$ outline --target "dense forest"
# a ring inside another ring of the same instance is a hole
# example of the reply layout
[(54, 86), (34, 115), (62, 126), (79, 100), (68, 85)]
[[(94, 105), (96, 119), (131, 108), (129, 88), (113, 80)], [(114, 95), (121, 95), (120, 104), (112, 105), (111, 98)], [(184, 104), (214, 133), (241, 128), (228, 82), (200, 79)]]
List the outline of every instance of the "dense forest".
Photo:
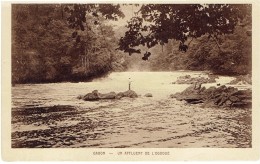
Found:
[(117, 40), (116, 40), (112, 26), (105, 25), (106, 20), (104, 16), (96, 17), (93, 13), (98, 14), (98, 9), (103, 12), (111, 9), (115, 6), (94, 6), (84, 13), (86, 18), (85, 23), (81, 27), (86, 29), (77, 29), (79, 28), (71, 23), (69, 19), (76, 20), (75, 14), (69, 12), (77, 12), (77, 5), (53, 5), (36, 4), (32, 5), (12, 5), (12, 79), (13, 83), (29, 83), (48, 82), (71, 81), (84, 81), (106, 74), (113, 69), (122, 70), (124, 66), (121, 60), (120, 54), (116, 53)]
[[(128, 29), (123, 37), (120, 38), (119, 49), (131, 55), (137, 53), (144, 53), (143, 60), (151, 60), (150, 66), (155, 70), (174, 70), (178, 69), (199, 70), (209, 70), (216, 74), (232, 75), (251, 74), (251, 62), (252, 40), (251, 36), (252, 22), (251, 5), (245, 4), (185, 4), (148, 4), (142, 5), (136, 16), (131, 18), (127, 25)], [(154, 54), (155, 57), (150, 56)]]
[[(151, 6), (147, 5), (143, 5), (139, 11), (142, 15), (133, 17), (128, 23), (128, 25), (114, 28), (108, 24), (108, 20), (117, 20), (125, 15), (120, 9), (120, 5), (92, 5), (46, 4), (28, 4), (18, 5), (12, 5), (12, 83), (35, 83), (50, 82), (73, 81), (88, 81), (94, 78), (106, 75), (112, 71), (125, 71), (129, 70), (142, 71), (156, 71), (193, 70), (209, 70), (216, 74), (235, 75), (251, 74), (251, 49), (252, 45), (251, 30), (252, 26), (251, 15), (251, 6), (247, 5), (217, 7), (210, 9), (212, 15), (220, 15), (220, 21), (225, 13), (227, 15), (225, 19), (229, 20), (216, 31), (212, 30), (213, 25), (220, 23), (209, 18), (209, 22), (196, 22), (192, 21), (187, 23), (186, 17), (192, 20), (201, 17), (205, 17), (204, 11), (196, 6), (191, 6), (184, 5), (174, 8), (178, 13), (173, 13), (173, 23), (167, 24), (171, 18), (168, 13), (172, 12), (166, 10), (165, 5), (158, 5)], [(144, 20), (151, 23), (151, 25), (141, 24)], [(155, 15), (163, 11), (167, 12), (164, 18), (163, 14)], [(176, 19), (179, 11), (183, 17)], [(191, 7), (197, 10), (187, 10)], [(209, 23), (214, 24), (207, 28)], [(173, 10), (171, 6), (166, 8)], [(185, 20), (182, 22), (177, 22), (180, 20)], [(203, 23), (207, 25), (203, 28)], [(149, 11), (157, 11), (154, 13)], [(149, 35), (145, 36), (149, 31)], [(187, 11), (187, 13), (180, 12)]]
[(133, 54), (129, 62), (132, 63), (128, 66), (134, 70), (142, 70), (163, 71), (186, 70), (202, 71), (206, 70), (211, 71), (216, 74), (223, 75), (242, 75), (251, 74), (252, 68), (252, 60), (251, 56), (252, 50), (251, 29), (251, 25), (244, 26), (243, 24), (237, 26), (234, 33), (229, 35), (223, 36), (218, 40), (220, 40), (221, 50), (225, 52), (220, 52), (218, 47), (214, 40), (210, 40), (205, 36), (198, 39), (194, 39), (190, 44), (188, 52), (182, 52), (178, 50), (179, 42), (174, 40), (170, 40), (168, 44), (162, 45), (158, 45), (150, 49), (142, 47), (141, 48), (143, 52), (150, 51), (152, 55), (151, 56), (148, 61), (140, 61), (142, 56), (139, 54)]

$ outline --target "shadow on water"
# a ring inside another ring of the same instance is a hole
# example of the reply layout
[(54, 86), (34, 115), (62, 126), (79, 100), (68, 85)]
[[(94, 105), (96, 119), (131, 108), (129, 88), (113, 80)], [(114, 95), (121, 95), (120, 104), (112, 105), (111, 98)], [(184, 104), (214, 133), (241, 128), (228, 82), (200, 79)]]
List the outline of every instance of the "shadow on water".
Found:
[[(88, 111), (78, 111), (75, 107), (64, 105), (66, 106), (59, 105), (61, 106), (41, 107), (21, 108), (13, 109), (12, 114), (12, 124), (18, 124), (29, 125), (27, 130), (25, 126), (21, 131), (12, 132), (12, 148), (21, 148), (25, 147), (29, 148), (40, 147), (44, 148), (51, 147), (64, 147), (72, 145), (79, 142), (83, 142), (87, 140), (96, 138), (97, 134), (98, 133), (88, 134), (85, 131), (89, 132), (93, 131), (97, 126), (103, 126), (106, 124), (102, 121), (94, 122), (90, 119), (86, 117), (80, 117)], [(34, 129), (30, 127), (35, 126)]]
[[(169, 98), (170, 94), (183, 91), (188, 85), (182, 85), (172, 84), (178, 77), (190, 73), (180, 72), (125, 72), (123, 73), (113, 73), (107, 78), (94, 81), (90, 83), (72, 83), (17, 85), (12, 88), (12, 108), (11, 115), (12, 131), (11, 135), (12, 143), (12, 148), (60, 148), (69, 147), (73, 148), (88, 147), (101, 147), (105, 148), (126, 147), (159, 147), (163, 148), (172, 147), (208, 147), (231, 148), (235, 147), (244, 148), (251, 147), (252, 136), (251, 131), (251, 109), (240, 110), (235, 108), (231, 110), (225, 109), (201, 108), (199, 106), (186, 104), (184, 102)], [(97, 89), (102, 93), (107, 93), (113, 91), (118, 92), (125, 91), (128, 87), (129, 77), (133, 80), (131, 87), (140, 95), (138, 98), (123, 98), (119, 100), (112, 100), (88, 102), (77, 99), (77, 95), (84, 95)], [(154, 97), (148, 97), (142, 96), (147, 93), (151, 93)], [(199, 73), (192, 73), (196, 76), (202, 75)]]

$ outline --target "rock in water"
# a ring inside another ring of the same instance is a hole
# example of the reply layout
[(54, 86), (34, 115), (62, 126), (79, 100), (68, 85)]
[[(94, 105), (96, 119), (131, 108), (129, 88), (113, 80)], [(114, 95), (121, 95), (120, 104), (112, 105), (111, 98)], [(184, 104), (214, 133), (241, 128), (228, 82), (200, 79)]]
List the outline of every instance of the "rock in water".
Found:
[(228, 84), (235, 85), (252, 85), (252, 77), (249, 73), (248, 75), (242, 75), (238, 76), (233, 80)]
[(120, 93), (116, 94), (116, 99), (119, 99), (123, 97), (137, 98), (138, 96), (135, 91), (130, 90), (123, 92), (118, 92)]
[(154, 96), (150, 93), (148, 93), (143, 96), (147, 97), (152, 97)]
[(120, 93), (116, 94), (116, 97), (114, 98), (119, 99), (123, 97), (124, 97), (124, 93), (122, 92), (118, 92)]
[(123, 93), (123, 97), (137, 98), (138, 96), (135, 91), (129, 90), (124, 92)]
[(111, 93), (104, 94), (100, 94), (100, 99), (115, 99), (116, 97), (116, 93), (114, 92), (109, 92)]
[(82, 99), (86, 101), (96, 101), (100, 99), (100, 92), (99, 94), (97, 90), (96, 90), (92, 91), (92, 92), (85, 95), (85, 97), (84, 95)]
[(117, 94), (114, 92), (112, 92), (104, 94), (99, 93), (97, 90), (95, 90), (90, 93), (88, 93), (84, 96), (78, 96), (78, 99), (82, 99), (86, 101), (97, 101), (101, 99), (119, 99), (123, 97), (127, 97), (134, 98), (138, 97), (138, 96), (135, 91), (129, 90), (125, 92), (120, 92)]
[(252, 102), (252, 91), (250, 90), (238, 90), (237, 88), (231, 87), (227, 87), (224, 85), (217, 88), (215, 87), (211, 87), (207, 89), (205, 87), (199, 88), (193, 86), (195, 85), (191, 85), (186, 89), (183, 92), (170, 95), (171, 98), (175, 98), (178, 100), (184, 100), (189, 103), (191, 104), (204, 103), (203, 107), (208, 106), (206, 107), (215, 106), (230, 107), (234, 106), (239, 107), (250, 107)]
[(203, 101), (202, 102), (203, 98), (203, 95), (199, 93), (201, 92), (199, 91), (203, 91), (205, 90), (204, 86), (203, 88), (199, 87), (198, 88), (196, 84), (192, 85), (187, 88), (182, 92), (181, 93), (171, 94), (170, 97), (172, 98), (176, 98), (176, 99), (181, 101), (184, 100), (189, 103), (193, 104), (202, 103)]
[(81, 99), (85, 96), (82, 95), (80, 95), (76, 97), (78, 98), (76, 99)]
[(184, 75), (186, 76), (182, 76), (178, 77), (177, 81), (173, 82), (173, 84), (187, 84), (202, 83), (200, 84), (205, 83), (213, 83), (217, 81), (215, 79), (217, 78), (214, 76), (209, 76), (208, 78), (202, 77), (198, 76), (200, 77), (192, 77), (189, 75)]

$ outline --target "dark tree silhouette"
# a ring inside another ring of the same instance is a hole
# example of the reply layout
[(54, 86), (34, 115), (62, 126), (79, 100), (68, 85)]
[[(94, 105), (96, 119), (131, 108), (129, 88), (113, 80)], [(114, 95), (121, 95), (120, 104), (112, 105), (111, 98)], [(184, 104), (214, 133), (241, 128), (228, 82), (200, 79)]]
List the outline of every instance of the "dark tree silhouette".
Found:
[(206, 5), (198, 4), (148, 4), (146, 5), (142, 5), (137, 16), (133, 17), (128, 23), (128, 30), (125, 34), (125, 36), (120, 39), (119, 49), (126, 52), (139, 46), (142, 45), (150, 48), (158, 44), (168, 43), (169, 38), (180, 41), (179, 50), (186, 52), (189, 46), (184, 43), (190, 38), (197, 38), (206, 35), (214, 40), (220, 49), (220, 44), (218, 41), (218, 36), (226, 34), (230, 34), (234, 32), (234, 29), (237, 24), (246, 17), (246, 14), (251, 5), (239, 4), (204, 4)]

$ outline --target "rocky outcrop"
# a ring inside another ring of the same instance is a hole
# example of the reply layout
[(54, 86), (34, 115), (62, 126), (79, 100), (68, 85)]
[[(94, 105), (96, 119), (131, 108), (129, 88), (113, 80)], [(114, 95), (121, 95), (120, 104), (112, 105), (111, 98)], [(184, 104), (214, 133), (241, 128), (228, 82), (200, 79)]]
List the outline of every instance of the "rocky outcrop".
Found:
[(119, 92), (116, 97), (118, 98), (127, 97), (133, 98), (137, 98), (138, 96), (135, 91), (129, 90), (124, 92)]
[(106, 94), (101, 94), (99, 95), (100, 99), (115, 99), (117, 94), (114, 92), (110, 92)]
[(91, 93), (87, 93), (86, 95), (82, 97), (83, 100), (88, 101), (95, 101), (100, 99), (100, 92), (99, 94), (97, 90), (92, 91)]
[(95, 90), (90, 93), (85, 94), (87, 95), (82, 96), (78, 96), (78, 99), (82, 99), (86, 101), (97, 101), (103, 99), (119, 99), (123, 97), (135, 98), (139, 97), (138, 96), (135, 91), (129, 90), (124, 92), (114, 93), (116, 92), (111, 92), (104, 94), (100, 93), (96, 90)]
[(228, 84), (235, 85), (246, 85), (250, 84), (251, 86), (252, 82), (252, 78), (251, 75), (247, 74), (249, 75), (244, 75), (238, 76)]
[(216, 76), (209, 76), (209, 78), (202, 77), (198, 76), (200, 77), (191, 77), (190, 75), (187, 75), (183, 76), (178, 77), (178, 79), (174, 82), (172, 83), (175, 84), (187, 84), (202, 83), (200, 84), (205, 83), (214, 83), (216, 82), (215, 78), (216, 80)]
[(252, 91), (248, 89), (249, 90), (238, 90), (237, 88), (231, 87), (226, 87), (225, 85), (218, 87), (211, 87), (207, 89), (204, 87), (200, 88), (196, 88), (196, 86), (195, 85), (191, 85), (191, 86), (184, 90), (183, 92), (170, 95), (171, 98), (175, 98), (178, 100), (185, 100), (187, 103), (194, 104), (202, 103), (204, 107), (214, 106), (229, 107), (250, 107), (252, 104)]
[(180, 93), (178, 92), (175, 94), (170, 95), (171, 98), (176, 98), (176, 99), (181, 101), (184, 100), (190, 103), (200, 103), (203, 99), (203, 95), (199, 93), (204, 90), (205, 90), (205, 87), (201, 88), (198, 88), (195, 84), (193, 85), (192, 85), (187, 88), (182, 92)]

